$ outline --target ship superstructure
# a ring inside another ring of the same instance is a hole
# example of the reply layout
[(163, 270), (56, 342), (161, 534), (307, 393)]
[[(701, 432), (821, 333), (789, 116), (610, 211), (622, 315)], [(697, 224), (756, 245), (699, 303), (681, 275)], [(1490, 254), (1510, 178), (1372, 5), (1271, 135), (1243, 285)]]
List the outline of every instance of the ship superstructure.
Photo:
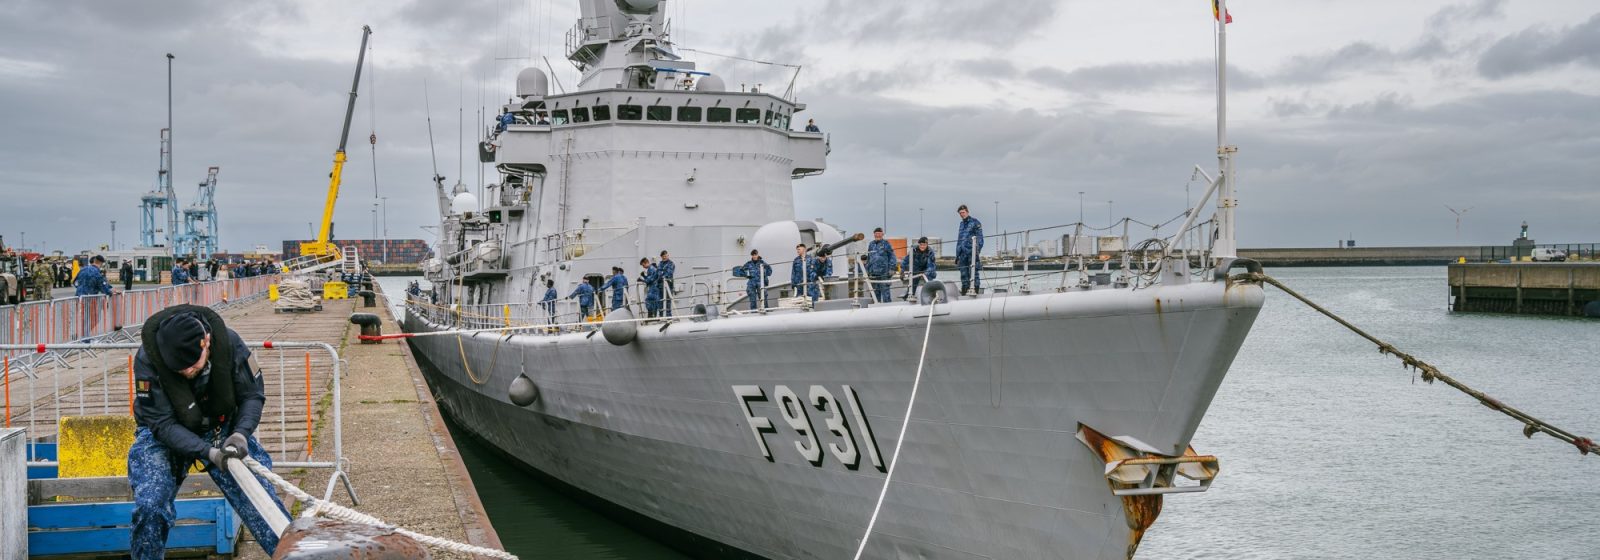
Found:
[[(1123, 272), (1009, 286), (970, 297), (935, 279), (916, 289), (895, 280), (892, 302), (875, 302), (859, 259), (866, 243), (828, 223), (794, 217), (792, 183), (825, 170), (830, 141), (824, 133), (792, 130), (805, 106), (786, 92), (730, 91), (723, 77), (682, 58), (670, 40), (660, 1), (581, 0), (581, 19), (568, 37), (569, 58), (583, 74), (573, 90), (551, 93), (549, 75), (533, 67), (518, 75), (515, 95), (478, 146), (481, 161), (494, 163), (500, 178), (479, 201), (464, 184), (434, 179), (441, 220), (437, 257), (423, 266), (434, 291), (409, 300), (405, 325), (440, 402), (466, 429), (532, 470), (690, 539), (693, 550), (709, 557), (846, 558), (865, 542), (863, 558), (1123, 558), (1131, 556), (1167, 494), (1204, 490), (1217, 473), (1217, 460), (1192, 451), (1190, 440), (1264, 300), (1259, 286), (1231, 281), (1231, 146), (1210, 185), (1227, 220), (1196, 220), (1204, 198), (1173, 237), (1122, 255)], [(666, 250), (678, 272), (665, 291), (672, 316), (645, 318), (637, 276)], [(833, 265), (820, 300), (798, 296), (789, 276), (796, 245)], [(603, 293), (587, 318), (572, 295), (581, 283), (600, 289), (615, 266), (633, 283), (620, 310)], [(730, 270), (749, 260), (758, 249), (774, 271), (754, 300)], [(1229, 239), (1215, 252), (1199, 239)], [(559, 299), (542, 302), (551, 285)]]

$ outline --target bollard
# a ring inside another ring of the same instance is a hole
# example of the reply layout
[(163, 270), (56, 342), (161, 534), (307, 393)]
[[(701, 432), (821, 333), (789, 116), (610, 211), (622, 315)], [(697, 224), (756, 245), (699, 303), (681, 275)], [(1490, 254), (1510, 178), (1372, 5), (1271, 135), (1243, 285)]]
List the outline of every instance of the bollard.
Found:
[(363, 298), (363, 307), (368, 308), (376, 307), (376, 293), (370, 290), (364, 290), (357, 293)]
[(381, 328), (381, 320), (377, 315), (368, 313), (356, 313), (351, 315), (349, 321), (353, 324), (360, 326), (361, 344), (374, 344), (381, 343), (381, 340), (373, 339), (369, 339), (366, 337), (377, 337), (382, 335)]
[(415, 540), (387, 529), (320, 518), (302, 518), (295, 520), (281, 537), (273, 560), (333, 560), (337, 559), (388, 560), (430, 559), (427, 549)]

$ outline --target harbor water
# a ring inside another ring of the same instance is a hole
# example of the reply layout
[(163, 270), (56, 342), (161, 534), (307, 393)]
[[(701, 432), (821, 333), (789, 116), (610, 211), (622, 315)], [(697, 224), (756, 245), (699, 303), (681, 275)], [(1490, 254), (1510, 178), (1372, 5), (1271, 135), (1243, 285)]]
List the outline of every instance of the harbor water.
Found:
[[(1600, 458), (1580, 456), (1573, 447), (1543, 436), (1524, 441), (1518, 424), (1442, 384), (1428, 385), (1359, 338), (1269, 287), (1268, 302), (1195, 437), (1196, 450), (1221, 457), (1223, 473), (1207, 493), (1168, 496), (1159, 519), (1146, 536), (1137, 558), (1596, 558), (1600, 536), (1592, 527), (1600, 515)], [(1556, 425), (1593, 437), (1600, 426), (1600, 320), (1452, 313), (1447, 310), (1445, 267), (1427, 267), (1274, 269), (1267, 272), (1368, 331), (1473, 386)], [(478, 443), (456, 431), (456, 440), (497, 531), (509, 551), (533, 557), (620, 559), (673, 558), (681, 555), (534, 481)], [(380, 278), (386, 292), (399, 295), (411, 278)]]

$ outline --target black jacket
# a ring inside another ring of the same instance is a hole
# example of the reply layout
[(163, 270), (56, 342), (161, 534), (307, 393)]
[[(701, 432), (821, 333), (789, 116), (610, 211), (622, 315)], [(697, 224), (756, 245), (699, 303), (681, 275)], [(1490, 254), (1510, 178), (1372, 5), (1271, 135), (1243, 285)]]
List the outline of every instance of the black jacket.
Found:
[[(136, 390), (135, 413), (137, 426), (149, 428), (155, 437), (170, 450), (182, 456), (196, 458), (203, 457), (212, 445), (200, 434), (214, 426), (209, 418), (198, 433), (181, 423), (168, 390), (163, 390), (161, 378), (155, 365), (145, 350), (141, 349), (137, 354), (134, 365)], [(226, 343), (232, 346), (232, 389), (236, 410), (232, 417), (222, 419), (224, 434), (240, 433), (250, 437), (258, 425), (265, 400), (260, 369), (253, 367), (250, 351), (238, 334), (231, 329), (227, 329), (226, 341), (220, 343), (215, 336), (212, 344)], [(220, 368), (213, 364), (211, 369), (214, 373)], [(218, 353), (212, 352), (212, 360)], [(197, 380), (190, 380), (191, 386)]]

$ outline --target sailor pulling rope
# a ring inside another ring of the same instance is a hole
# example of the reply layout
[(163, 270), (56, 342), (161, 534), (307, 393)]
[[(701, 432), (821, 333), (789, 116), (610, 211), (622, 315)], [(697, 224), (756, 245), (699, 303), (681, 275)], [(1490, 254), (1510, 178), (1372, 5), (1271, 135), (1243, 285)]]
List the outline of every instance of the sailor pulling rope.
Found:
[(1438, 380), (1474, 398), (1487, 407), (1524, 423), (1523, 436), (1530, 438), (1536, 433), (1544, 433), (1575, 446), (1583, 455), (1600, 454), (1600, 446), (1591, 438), (1579, 436), (1550, 424), (1471, 387), (1442, 372), (1435, 367), (1419, 359), (1368, 333), (1288, 287), (1276, 279), (1260, 272), (1250, 272), (1233, 276), (1230, 280), (1271, 284), (1316, 311), (1329, 318), (1376, 345), (1381, 354), (1392, 355), (1401, 360), (1404, 366), (1420, 373), (1422, 379), (1430, 384)]

